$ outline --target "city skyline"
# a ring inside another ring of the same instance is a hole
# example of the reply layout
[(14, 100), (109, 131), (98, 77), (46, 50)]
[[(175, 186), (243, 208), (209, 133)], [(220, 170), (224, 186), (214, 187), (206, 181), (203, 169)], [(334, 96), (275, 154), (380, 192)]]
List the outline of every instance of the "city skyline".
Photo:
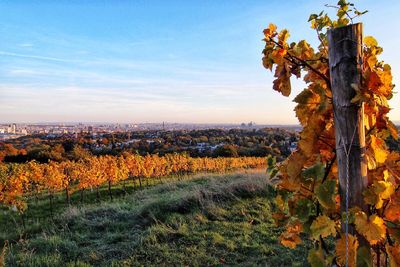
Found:
[[(293, 95), (286, 99), (272, 89), (273, 73), (266, 71), (261, 64), (261, 52), (264, 47), (262, 30), (272, 21), (281, 29), (288, 28), (293, 41), (305, 39), (315, 46), (316, 35), (307, 22), (309, 13), (328, 9), (324, 4), (334, 4), (338, 1), (295, 1), (301, 8), (293, 9), (293, 2), (269, 1), (255, 1), (250, 5), (243, 2), (161, 2), (137, 2), (115, 1), (112, 6), (109, 1), (56, 1), (27, 1), (5, 2), (0, 5), (3, 16), (0, 32), (4, 41), (0, 45), (0, 123), (71, 122), (143, 123), (148, 122), (207, 123), (237, 123), (253, 121), (259, 124), (298, 124), (294, 111), (293, 97), (305, 87), (301, 80), (292, 80)], [(400, 25), (396, 11), (400, 5), (399, 1), (390, 0), (384, 5), (372, 0), (354, 1), (360, 10), (370, 10), (360, 19), (364, 24), (364, 35), (374, 35), (385, 50), (381, 58), (392, 66), (394, 83), (398, 85), (400, 70), (400, 56), (396, 49), (400, 44), (400, 37), (389, 31)], [(390, 118), (398, 123), (400, 119), (400, 97), (397, 93), (390, 102), (391, 107)], [(375, 21), (378, 16), (385, 16), (385, 20)]]

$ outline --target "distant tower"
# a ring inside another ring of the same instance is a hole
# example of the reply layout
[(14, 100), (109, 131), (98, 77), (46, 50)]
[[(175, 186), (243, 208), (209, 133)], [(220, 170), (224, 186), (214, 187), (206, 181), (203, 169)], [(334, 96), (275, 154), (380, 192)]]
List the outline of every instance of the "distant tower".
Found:
[(163, 131), (165, 131), (165, 122), (163, 122)]
[(9, 133), (15, 134), (16, 132), (16, 125), (17, 124), (13, 123), (10, 128)]

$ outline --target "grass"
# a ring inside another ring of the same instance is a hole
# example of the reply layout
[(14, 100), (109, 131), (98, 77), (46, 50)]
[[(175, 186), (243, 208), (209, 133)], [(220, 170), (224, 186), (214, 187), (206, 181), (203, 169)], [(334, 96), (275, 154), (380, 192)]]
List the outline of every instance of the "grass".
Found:
[[(16, 242), (22, 238), (26, 238), (41, 231), (43, 225), (51, 224), (56, 217), (71, 206), (67, 204), (65, 194), (62, 192), (53, 195), (52, 202), (53, 203), (50, 207), (50, 202), (49, 195), (43, 194), (33, 197), (27, 199), (28, 208), (22, 215), (9, 209), (9, 208), (0, 206), (0, 247), (4, 246), (5, 242)], [(83, 194), (83, 202), (81, 192), (76, 192), (71, 195), (71, 202), (74, 207), (80, 207), (90, 204), (94, 204), (98, 205), (105, 202), (109, 202), (110, 198), (107, 185), (104, 185), (99, 188), (100, 199), (98, 199), (95, 190), (85, 190)], [(131, 182), (116, 184), (112, 186), (112, 195), (118, 199), (122, 196), (138, 193), (136, 192), (143, 189), (136, 183), (135, 185)], [(147, 179), (143, 183), (143, 188), (151, 187), (167, 181), (178, 181), (190, 179), (197, 176), (191, 175), (181, 175), (183, 176), (164, 177), (163, 180), (157, 178)]]
[(294, 250), (286, 249), (278, 244), (278, 237), (282, 229), (276, 228), (271, 217), (274, 191), (262, 172), (242, 172), (228, 175), (198, 175), (189, 180), (157, 185), (128, 195), (122, 194), (113, 200), (64, 208), (63, 212), (53, 220), (49, 220), (30, 229), (17, 241), (9, 244), (6, 254), (6, 266), (225, 266), (307, 266), (305, 245)]

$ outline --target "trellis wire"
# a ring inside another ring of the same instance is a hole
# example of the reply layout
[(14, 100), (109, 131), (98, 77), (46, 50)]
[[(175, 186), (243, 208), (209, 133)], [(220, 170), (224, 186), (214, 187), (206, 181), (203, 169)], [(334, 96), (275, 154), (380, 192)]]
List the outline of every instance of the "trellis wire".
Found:
[[(351, 149), (353, 145), (355, 135), (357, 130), (357, 126), (354, 129), (350, 144), (349, 145), (347, 150), (346, 146), (347, 145), (343, 143), (344, 150), (346, 157), (346, 183), (345, 188), (346, 186), (345, 197), (345, 209), (346, 213), (345, 226), (346, 249), (346, 258), (345, 263), (346, 261), (346, 267), (348, 267), (349, 259), (349, 240), (348, 236), (349, 232), (348, 228), (349, 224), (349, 160)], [(359, 115), (357, 117), (357, 121), (355, 125), (357, 125), (358, 125)]]

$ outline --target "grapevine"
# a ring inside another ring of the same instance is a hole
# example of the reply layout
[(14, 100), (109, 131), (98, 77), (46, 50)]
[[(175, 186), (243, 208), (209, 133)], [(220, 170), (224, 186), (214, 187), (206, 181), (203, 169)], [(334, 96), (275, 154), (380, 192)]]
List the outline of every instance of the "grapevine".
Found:
[(53, 161), (43, 164), (32, 161), (21, 164), (8, 164), (0, 163), (0, 204), (14, 209), (22, 214), (27, 208), (27, 199), (33, 196), (37, 199), (38, 195), (48, 194), (51, 213), (53, 196), (58, 193), (65, 191), (66, 202), (70, 204), (70, 195), (76, 191), (81, 191), (82, 199), (84, 190), (96, 189), (98, 198), (100, 198), (98, 188), (107, 184), (110, 198), (112, 198), (111, 187), (117, 183), (132, 180), (135, 185), (139, 180), (139, 186), (143, 186), (143, 179), (148, 185), (151, 179), (162, 177), (202, 172), (226, 172), (234, 169), (251, 168), (260, 168), (265, 167), (265, 159), (254, 157), (228, 158), (193, 158), (183, 154), (168, 154), (164, 156), (152, 155), (143, 156), (135, 154), (126, 153), (122, 156), (91, 156), (79, 161), (67, 161), (58, 163)]
[[(357, 207), (350, 210), (349, 222), (356, 230), (356, 234), (346, 237), (340, 232), (343, 216), (340, 212), (340, 199), (338, 191), (338, 173), (336, 157), (333, 107), (329, 68), (327, 30), (351, 24), (354, 19), (366, 13), (357, 10), (352, 3), (342, 0), (335, 6), (337, 18), (333, 21), (326, 12), (310, 15), (309, 21), (316, 32), (319, 44), (315, 49), (305, 40), (288, 43), (289, 33), (286, 29), (279, 31), (273, 23), (264, 32), (265, 47), (262, 61), (265, 68), (274, 72), (273, 89), (288, 97), (291, 93), (290, 80), (292, 76), (303, 79), (308, 86), (294, 98), (296, 115), (303, 128), (301, 132), (298, 147), (283, 163), (276, 167), (276, 171), (271, 171), (279, 180), (277, 185), (278, 193), (276, 199), (277, 211), (273, 216), (277, 224), (286, 228), (280, 237), (280, 242), (285, 246), (293, 248), (302, 242), (301, 234), (306, 234), (314, 244), (308, 255), (308, 260), (311, 266), (328, 266), (335, 264), (342, 266), (370, 266), (375, 257), (378, 266), (382, 258), (386, 256), (391, 266), (400, 266), (400, 179), (400, 153), (389, 151), (385, 141), (390, 136), (398, 140), (397, 129), (387, 116), (390, 109), (388, 103), (393, 94), (391, 67), (378, 59), (383, 50), (371, 35), (364, 38), (361, 88), (355, 88), (356, 94), (351, 102), (364, 104), (365, 111), (366, 153), (368, 169), (368, 187), (363, 193), (365, 202), (368, 206), (367, 212)], [(328, 249), (327, 238), (336, 238), (335, 249)]]

